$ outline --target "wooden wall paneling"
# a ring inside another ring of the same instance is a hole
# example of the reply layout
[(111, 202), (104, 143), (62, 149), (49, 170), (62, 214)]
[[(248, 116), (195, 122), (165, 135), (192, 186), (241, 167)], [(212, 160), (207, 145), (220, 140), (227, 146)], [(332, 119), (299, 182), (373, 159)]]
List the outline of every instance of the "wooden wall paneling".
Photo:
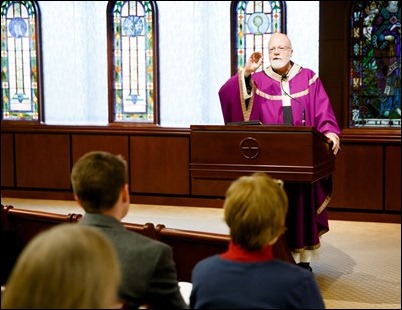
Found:
[(87, 153), (91, 151), (105, 151), (114, 154), (118, 155), (122, 155), (127, 161), (129, 164), (129, 151), (128, 142), (129, 140), (127, 135), (122, 136), (117, 135), (83, 134), (72, 134), (72, 163), (74, 163), (82, 156)]
[(133, 193), (152, 193), (159, 194), (190, 195), (189, 162), (190, 155), (189, 152), (189, 137), (178, 137), (143, 135), (145, 136), (134, 136), (130, 137), (130, 160), (131, 164), (130, 169), (131, 180), (130, 191)]
[(319, 18), (320, 21), (319, 26), (319, 75), (331, 101), (336, 117), (341, 128), (347, 126), (347, 114), (349, 98), (348, 97), (348, 61), (349, 15), (350, 7), (353, 1), (320, 1)]
[(374, 210), (379, 211), (383, 210), (383, 147), (379, 144), (353, 144), (343, 144), (341, 152), (337, 156), (334, 174), (334, 191), (328, 208), (339, 208), (369, 210)]
[(36, 188), (49, 189), (70, 190), (70, 142), (68, 134), (41, 134), (27, 133), (16, 133), (15, 138), (16, 152), (15, 156), (16, 160), (16, 184), (17, 188)]
[(320, 69), (319, 74), (320, 78), (329, 97), (335, 114), (338, 122), (339, 126), (342, 127), (343, 116), (344, 97), (343, 95), (345, 90), (343, 88), (342, 77), (345, 73), (343, 64), (346, 63), (345, 59), (343, 56), (343, 42), (338, 40), (330, 40), (325, 43), (322, 47), (320, 43), (320, 54), (322, 53), (328, 57), (332, 61), (326, 61), (324, 65), (320, 63)]
[(391, 145), (393, 146), (385, 146), (385, 155), (386, 159), (385, 164), (385, 179), (384, 184), (385, 190), (385, 211), (397, 211), (401, 212), (401, 145), (395, 145), (397, 146)]
[(5, 187), (14, 187), (14, 172), (13, 143), (13, 134), (5, 133), (1, 133), (1, 185)]

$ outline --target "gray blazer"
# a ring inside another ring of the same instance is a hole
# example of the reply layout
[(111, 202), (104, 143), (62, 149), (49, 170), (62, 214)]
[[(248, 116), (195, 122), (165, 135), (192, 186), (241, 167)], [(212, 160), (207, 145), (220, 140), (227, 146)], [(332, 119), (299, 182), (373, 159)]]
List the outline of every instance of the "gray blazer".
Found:
[(177, 309), (186, 309), (188, 306), (181, 295), (180, 291), (175, 263), (173, 259), (173, 252), (170, 246), (162, 242), (155, 240), (132, 231), (127, 230), (121, 222), (111, 216), (100, 214), (86, 213), (79, 222), (79, 224), (94, 226), (100, 228), (112, 241), (116, 249), (120, 260), (122, 272), (122, 284), (120, 290), (120, 298), (125, 301), (127, 307), (132, 308), (137, 308), (142, 305), (148, 305), (152, 308)]

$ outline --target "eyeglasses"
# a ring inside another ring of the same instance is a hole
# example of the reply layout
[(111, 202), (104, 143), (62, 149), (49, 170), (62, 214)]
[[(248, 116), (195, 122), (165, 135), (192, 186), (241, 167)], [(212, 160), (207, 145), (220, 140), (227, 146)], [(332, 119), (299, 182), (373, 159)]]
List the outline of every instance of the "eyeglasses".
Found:
[(277, 51), (278, 49), (279, 53), (285, 52), (284, 51), (292, 48), (285, 46), (280, 46), (278, 47), (274, 47), (269, 49), (269, 53), (274, 53), (276, 49)]

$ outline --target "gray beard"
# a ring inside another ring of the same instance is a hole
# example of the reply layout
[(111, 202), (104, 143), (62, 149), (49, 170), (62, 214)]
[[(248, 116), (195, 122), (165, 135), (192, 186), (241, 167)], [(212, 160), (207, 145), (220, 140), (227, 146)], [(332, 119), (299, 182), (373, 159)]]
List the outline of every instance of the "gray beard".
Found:
[(273, 60), (271, 63), (271, 67), (274, 69), (280, 69), (286, 66), (287, 62), (286, 60)]

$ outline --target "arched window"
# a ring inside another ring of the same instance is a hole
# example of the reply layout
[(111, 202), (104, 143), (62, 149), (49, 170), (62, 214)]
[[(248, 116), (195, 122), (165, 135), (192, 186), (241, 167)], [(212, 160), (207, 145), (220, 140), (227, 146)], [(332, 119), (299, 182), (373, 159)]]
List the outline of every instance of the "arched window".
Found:
[(400, 88), (401, 70), (401, 13), (399, 1), (354, 1), (352, 7), (351, 21), (350, 69), (349, 92), (350, 96), (349, 107), (349, 127), (370, 127), (387, 128), (392, 127), (401, 128), (401, 92)]
[(272, 33), (277, 32), (281, 32), (286, 33), (286, 13), (284, 1), (231, 1), (231, 38), (232, 45), (231, 49), (232, 53), (232, 75), (236, 73), (240, 68), (244, 67), (246, 61), (254, 51), (258, 51), (262, 53), (264, 62), (260, 69), (268, 66), (265, 62), (269, 61), (268, 41)]
[(42, 112), (41, 79), (41, 55), (39, 54), (41, 42), (39, 34), (40, 26), (40, 13), (36, 1), (3, 1), (1, 5), (1, 57), (2, 87), (2, 120), (43, 122)]
[(155, 1), (109, 1), (107, 10), (108, 48), (109, 76), (109, 123), (123, 122), (153, 124), (159, 124), (158, 101), (158, 77), (157, 62), (158, 58), (157, 43), (157, 11)]

